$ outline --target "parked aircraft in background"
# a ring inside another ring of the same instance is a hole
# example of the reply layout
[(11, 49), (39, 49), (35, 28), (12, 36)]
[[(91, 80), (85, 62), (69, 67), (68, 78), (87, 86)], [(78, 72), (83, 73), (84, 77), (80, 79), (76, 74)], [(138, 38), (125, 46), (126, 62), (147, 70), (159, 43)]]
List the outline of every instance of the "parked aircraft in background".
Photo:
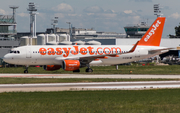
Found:
[[(131, 62), (147, 58), (167, 52), (170, 48), (164, 47), (159, 47), (160, 43), (164, 25), (165, 21), (165, 17), (158, 17), (151, 26), (144, 36), (134, 45), (62, 45), (45, 45), (25, 46), (14, 48), (9, 52), (11, 53), (6, 54), (3, 59), (4, 61), (11, 64), (24, 65), (27, 67), (30, 65), (43, 65), (43, 68), (48, 71), (58, 70), (58, 69), (62, 68), (67, 71), (80, 72), (79, 68), (88, 66), (87, 67), (86, 72), (90, 72), (94, 71), (90, 68), (90, 65), (96, 64), (103, 65), (113, 65)], [(24, 71), (24, 73), (28, 73), (28, 68)]]

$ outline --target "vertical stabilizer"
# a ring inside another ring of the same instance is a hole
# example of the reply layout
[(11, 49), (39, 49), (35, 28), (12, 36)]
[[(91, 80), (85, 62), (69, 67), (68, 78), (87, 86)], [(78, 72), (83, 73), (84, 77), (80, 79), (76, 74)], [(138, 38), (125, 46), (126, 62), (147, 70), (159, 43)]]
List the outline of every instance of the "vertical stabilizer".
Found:
[(165, 22), (165, 17), (158, 17), (151, 26), (145, 34), (141, 39), (138, 44), (138, 45), (147, 46), (159, 46), (160, 44), (162, 35)]

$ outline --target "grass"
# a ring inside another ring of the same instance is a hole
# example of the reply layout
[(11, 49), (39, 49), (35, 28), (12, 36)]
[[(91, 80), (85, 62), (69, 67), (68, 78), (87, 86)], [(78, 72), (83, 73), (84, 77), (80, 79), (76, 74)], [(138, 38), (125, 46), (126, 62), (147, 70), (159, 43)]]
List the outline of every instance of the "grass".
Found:
[(179, 81), (180, 79), (125, 79), (111, 78), (113, 79), (109, 78), (0, 78), (0, 84), (22, 84), (37, 83), (76, 83), (80, 82), (84, 83), (91, 82), (120, 82), (135, 81), (166, 81), (175, 80)]
[[(6, 113), (10, 112), (17, 113), (158, 113), (179, 113), (180, 109), (180, 89), (154, 89), (152, 90), (120, 90), (112, 91), (114, 90), (106, 91), (72, 91), (50, 92), (24, 92), (0, 93), (0, 113)], [(180, 67), (177, 65), (173, 66), (119, 66), (119, 70), (116, 70), (115, 66), (96, 67), (92, 67), (94, 70), (94, 72), (89, 74), (129, 74), (130, 70), (134, 74), (169, 74), (171, 75), (176, 74), (176, 75), (180, 74)], [(80, 82), (100, 82), (131, 81), (147, 81), (151, 80), (155, 81), (166, 80), (176, 80), (174, 79), (70, 79), (48, 78), (0, 78), (0, 84), (21, 83), (47, 83)], [(62, 70), (53, 71), (53, 72), (49, 71), (45, 71), (41, 68), (29, 67), (29, 73), (50, 73), (54, 74), (73, 73)], [(20, 67), (18, 68), (0, 68), (0, 73), (23, 73), (24, 68)], [(81, 68), (81, 74), (85, 74), (85, 68)]]
[(142, 90), (138, 91), (136, 90), (132, 91), (130, 90), (108, 91), (74, 91), (52, 92), (32, 92), (28, 93), (24, 92), (4, 93), (0, 93), (0, 109), (1, 113), (11, 112), (20, 113), (158, 113), (179, 113), (180, 107), (180, 89), (163, 89), (159, 90)]
[[(169, 66), (119, 66), (119, 68), (117, 71), (115, 66), (100, 66), (90, 67), (94, 70), (93, 73), (88, 73), (89, 74), (130, 74), (130, 70), (132, 73), (133, 74), (153, 74), (157, 75), (161, 74), (166, 75), (168, 74), (173, 75), (179, 75), (180, 73), (180, 66), (178, 65), (171, 65)], [(29, 73), (46, 74), (44, 73), (51, 74), (73, 74), (73, 72), (69, 71), (65, 71), (62, 69), (54, 71), (46, 71), (42, 68), (33, 67), (29, 67)], [(23, 67), (19, 67), (17, 68), (0, 68), (0, 73), (22, 73), (24, 72), (24, 68)], [(82, 71), (78, 74), (87, 74), (85, 71), (86, 68), (80, 68), (80, 71)]]

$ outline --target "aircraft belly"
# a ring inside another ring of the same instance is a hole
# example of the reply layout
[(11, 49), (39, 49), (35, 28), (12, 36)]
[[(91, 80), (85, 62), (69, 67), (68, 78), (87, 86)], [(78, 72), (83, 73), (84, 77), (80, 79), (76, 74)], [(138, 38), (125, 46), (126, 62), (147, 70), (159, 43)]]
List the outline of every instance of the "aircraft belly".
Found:
[(107, 65), (120, 64), (122, 61), (122, 59), (118, 57), (119, 58), (114, 58), (102, 59), (103, 64)]
[(35, 64), (42, 65), (48, 65), (46, 64), (50, 65), (54, 65), (53, 61), (55, 60), (53, 59), (38, 59), (37, 63)]
[(103, 62), (100, 60), (96, 61), (92, 61), (90, 64), (90, 66), (103, 65)]
[(108, 59), (102, 59), (102, 61), (104, 64), (108, 64), (111, 65), (109, 64), (113, 65), (117, 64), (121, 64), (129, 62), (134, 61), (134, 54), (130, 53), (127, 55), (122, 55), (122, 54), (118, 57), (108, 57)]
[(14, 60), (15, 62), (11, 64), (22, 65), (27, 65), (28, 63), (29, 62), (25, 59), (16, 59)]
[(46, 64), (50, 65), (53, 65), (54, 64), (53, 61), (55, 60), (47, 59), (28, 59), (28, 58), (24, 61), (22, 61), (18, 64), (25, 65), (48, 65)]

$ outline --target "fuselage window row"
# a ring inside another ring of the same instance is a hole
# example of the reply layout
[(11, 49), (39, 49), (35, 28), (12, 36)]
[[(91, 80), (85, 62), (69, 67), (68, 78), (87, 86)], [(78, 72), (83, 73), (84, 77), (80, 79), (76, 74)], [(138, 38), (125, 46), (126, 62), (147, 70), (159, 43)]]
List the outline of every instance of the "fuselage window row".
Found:
[[(67, 52), (69, 51), (59, 51), (61, 52), (57, 51), (51, 51), (45, 52), (33, 51), (33, 53), (124, 53), (128, 51), (73, 51)], [(12, 52), (11, 50), (11, 53), (15, 53), (15, 51)], [(18, 50), (17, 53), (20, 53)]]
[[(72, 51), (74, 52), (70, 51), (70, 53), (76, 53), (80, 52), (78, 53), (98, 53), (96, 52), (101, 53), (112, 53), (110, 52), (115, 53), (124, 53), (127, 51), (120, 51), (122, 52), (118, 51), (117, 52), (115, 51)], [(59, 51), (61, 52), (56, 51), (52, 52), (54, 51), (45, 52), (33, 51), (33, 53), (69, 53), (68, 51)], [(20, 51), (10, 51), (10, 53), (18, 53), (19, 55)]]

